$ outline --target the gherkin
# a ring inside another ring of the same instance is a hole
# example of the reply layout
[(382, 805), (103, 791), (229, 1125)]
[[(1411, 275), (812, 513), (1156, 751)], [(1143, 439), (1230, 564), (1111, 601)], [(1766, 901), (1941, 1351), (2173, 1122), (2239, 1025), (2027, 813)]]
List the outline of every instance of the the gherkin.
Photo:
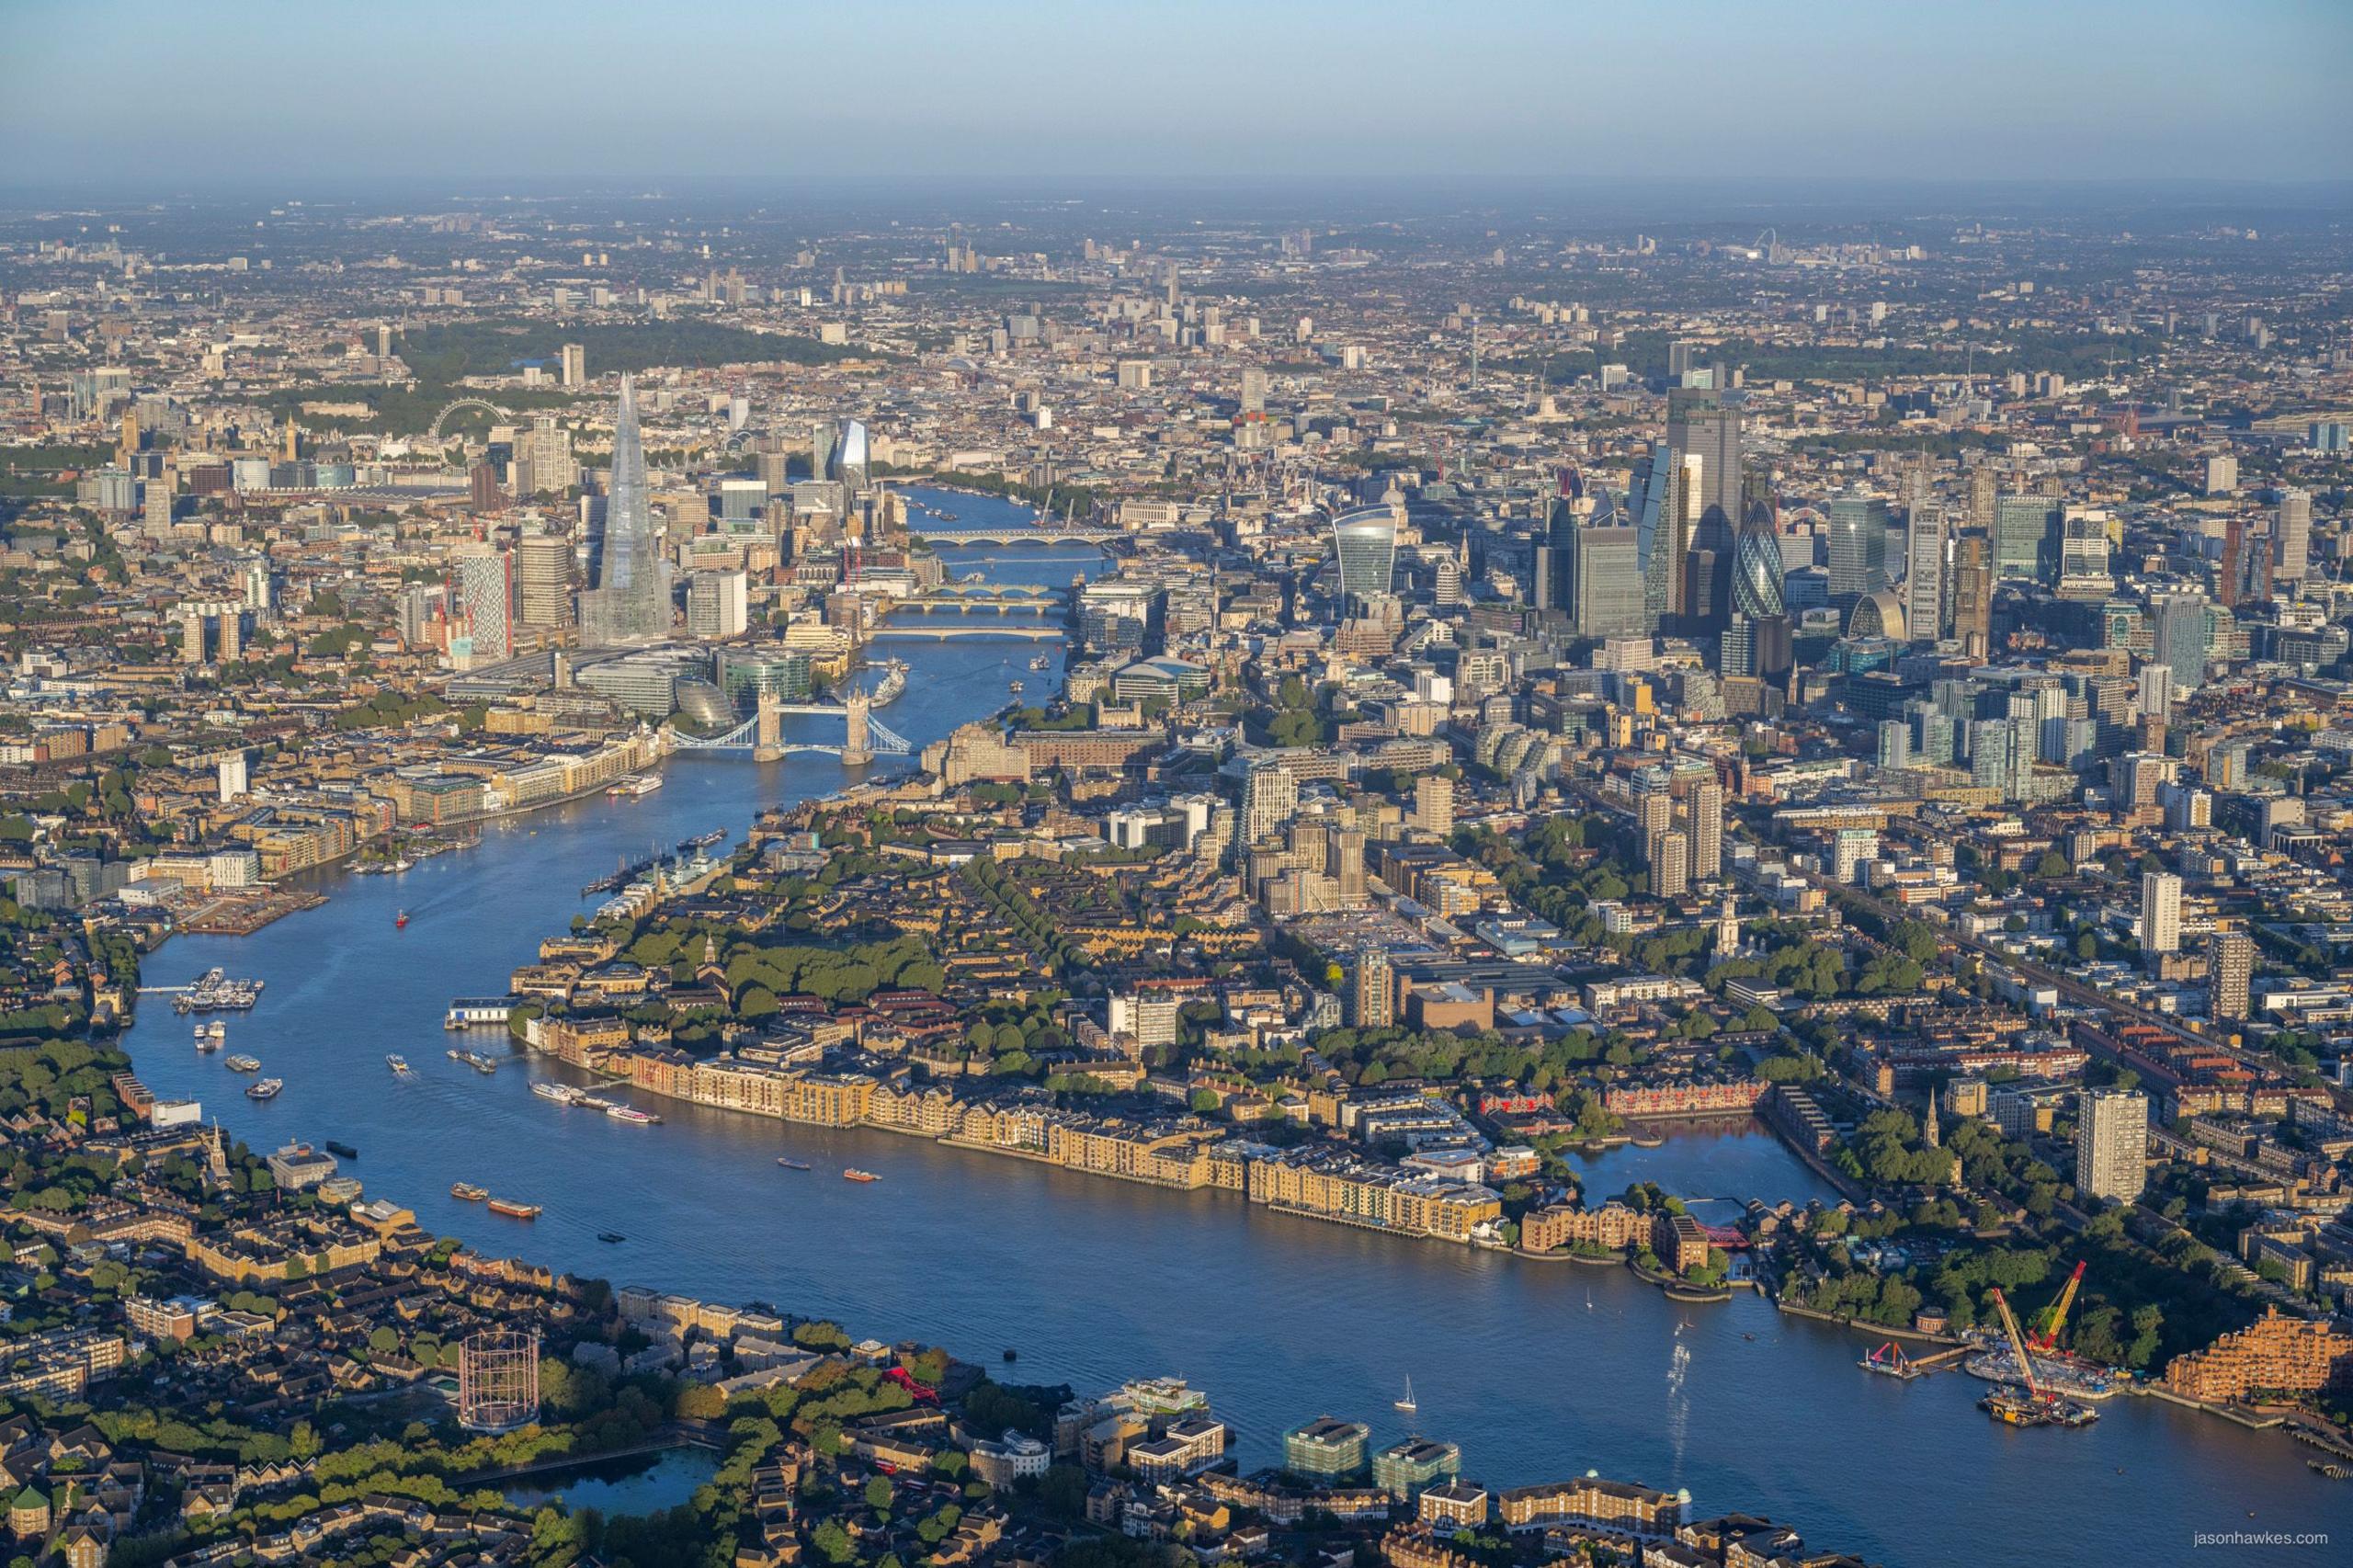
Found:
[(1738, 534), (1734, 549), (1735, 564), (1732, 587), (1734, 609), (1754, 621), (1785, 616), (1784, 565), (1778, 534), (1768, 517), (1752, 508)]

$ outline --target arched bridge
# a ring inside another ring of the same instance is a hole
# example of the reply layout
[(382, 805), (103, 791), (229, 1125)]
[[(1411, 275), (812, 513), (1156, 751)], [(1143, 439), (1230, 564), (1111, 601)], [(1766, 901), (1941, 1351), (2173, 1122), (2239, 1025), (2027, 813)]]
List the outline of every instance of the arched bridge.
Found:
[(1066, 603), (1066, 592), (1041, 585), (945, 585), (895, 604), (892, 608), (926, 614), (1041, 614), (1061, 610)]

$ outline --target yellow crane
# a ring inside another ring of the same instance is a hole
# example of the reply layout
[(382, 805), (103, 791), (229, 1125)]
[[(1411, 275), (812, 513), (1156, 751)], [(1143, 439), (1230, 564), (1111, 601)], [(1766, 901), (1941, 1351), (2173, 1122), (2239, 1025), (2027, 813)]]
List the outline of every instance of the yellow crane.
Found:
[(2086, 1269), (2086, 1261), (2079, 1259), (2054, 1306), (2050, 1310), (2043, 1329), (2033, 1342), (2037, 1348), (2048, 1352), (2055, 1348), (2057, 1339), (2063, 1329)]

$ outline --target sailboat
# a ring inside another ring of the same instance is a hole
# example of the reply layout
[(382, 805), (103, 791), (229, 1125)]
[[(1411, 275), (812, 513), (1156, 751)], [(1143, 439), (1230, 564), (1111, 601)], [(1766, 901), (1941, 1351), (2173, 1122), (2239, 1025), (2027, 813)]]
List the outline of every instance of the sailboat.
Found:
[(1410, 1415), (1417, 1414), (1418, 1408), (1408, 1375), (1404, 1396), (1393, 1402), (1394, 1409)]

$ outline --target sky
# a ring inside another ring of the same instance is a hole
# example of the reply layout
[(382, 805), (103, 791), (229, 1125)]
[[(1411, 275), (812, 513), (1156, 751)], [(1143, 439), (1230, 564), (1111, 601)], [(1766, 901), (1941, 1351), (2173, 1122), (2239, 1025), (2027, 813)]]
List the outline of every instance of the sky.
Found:
[(1421, 4), (1115, 0), (834, 0), (817, 5), (756, 0), (0, 0), (0, 186), (87, 190), (402, 181), (649, 183), (667, 179), (967, 183), (1016, 191), (1070, 182), (1393, 183), (1566, 188), (1582, 181), (1670, 178), (1906, 181), (2337, 180), (2353, 176), (2353, 0), (1421, 0)]

